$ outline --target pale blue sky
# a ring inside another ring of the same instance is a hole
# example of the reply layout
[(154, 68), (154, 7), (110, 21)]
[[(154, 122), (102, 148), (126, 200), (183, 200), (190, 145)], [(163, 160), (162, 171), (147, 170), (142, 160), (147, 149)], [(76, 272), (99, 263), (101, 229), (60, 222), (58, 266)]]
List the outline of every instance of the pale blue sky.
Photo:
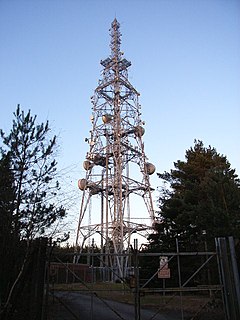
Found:
[[(69, 182), (74, 189), (77, 185), (77, 180), (83, 176), (82, 162), (89, 147), (83, 140), (88, 137), (91, 126), (89, 119), (91, 112), (90, 97), (97, 85), (101, 70), (100, 61), (109, 55), (109, 30), (111, 22), (116, 16), (121, 25), (122, 39), (122, 49), (125, 53), (125, 57), (133, 63), (129, 71), (129, 79), (141, 94), (142, 117), (146, 122), (145, 149), (150, 161), (156, 165), (158, 173), (173, 168), (173, 162), (184, 157), (186, 149), (192, 146), (195, 138), (203, 140), (204, 144), (216, 147), (219, 153), (225, 154), (232, 165), (240, 175), (240, 132), (239, 128), (240, 116), (240, 1), (228, 0), (171, 0), (167, 1), (155, 0), (108, 0), (28, 0), (0, 0), (0, 108), (1, 112), (0, 127), (7, 131), (11, 127), (12, 115), (18, 102), (26, 111), (29, 107), (41, 122), (48, 119), (55, 133), (60, 133), (60, 151), (59, 162), (61, 167), (71, 166), (72, 171), (69, 175)], [(152, 178), (153, 187), (160, 185), (160, 180), (156, 176)]]

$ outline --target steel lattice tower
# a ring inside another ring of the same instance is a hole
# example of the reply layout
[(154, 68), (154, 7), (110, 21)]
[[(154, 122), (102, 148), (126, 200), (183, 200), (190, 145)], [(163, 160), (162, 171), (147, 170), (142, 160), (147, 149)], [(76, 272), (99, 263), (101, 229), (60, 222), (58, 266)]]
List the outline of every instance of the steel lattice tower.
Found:
[[(101, 235), (101, 251), (105, 253), (115, 252), (113, 259), (106, 258), (105, 264), (110, 266), (120, 278), (124, 277), (129, 264), (129, 260), (123, 257), (123, 253), (130, 248), (131, 234), (149, 229), (155, 221), (151, 192), (154, 190), (150, 187), (149, 177), (155, 170), (154, 165), (148, 162), (144, 151), (143, 136), (145, 131), (143, 127), (144, 123), (141, 119), (141, 107), (138, 101), (139, 94), (128, 80), (128, 72), (131, 62), (125, 59), (120, 49), (121, 40), (120, 25), (115, 18), (111, 25), (110, 33), (111, 39), (110, 45), (111, 53), (108, 58), (100, 62), (103, 67), (101, 79), (91, 99), (93, 105), (91, 118), (92, 126), (90, 137), (85, 139), (89, 144), (89, 151), (83, 164), (86, 173), (86, 177), (78, 181), (79, 189), (83, 191), (76, 241), (76, 247), (81, 249), (86, 239), (97, 233)], [(146, 217), (150, 217), (151, 223), (147, 224), (140, 224), (132, 220), (130, 207), (131, 199), (137, 197), (145, 203)], [(99, 201), (99, 205), (93, 207), (99, 212), (98, 216), (100, 221), (96, 224), (91, 224), (92, 198)], [(88, 225), (83, 226), (83, 218), (90, 213)]]

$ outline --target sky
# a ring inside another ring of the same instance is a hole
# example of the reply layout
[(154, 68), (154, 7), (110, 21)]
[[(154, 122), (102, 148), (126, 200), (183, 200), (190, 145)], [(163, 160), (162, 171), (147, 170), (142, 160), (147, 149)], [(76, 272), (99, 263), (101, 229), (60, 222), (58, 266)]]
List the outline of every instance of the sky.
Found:
[[(90, 98), (97, 86), (101, 70), (100, 60), (107, 58), (110, 53), (110, 43), (109, 28), (115, 16), (121, 25), (122, 41), (122, 49), (126, 58), (132, 62), (129, 72), (129, 80), (141, 95), (142, 119), (146, 122), (144, 139), (146, 156), (156, 167), (156, 172), (168, 171), (174, 167), (173, 163), (178, 160), (184, 160), (186, 150), (194, 145), (194, 139), (202, 140), (205, 146), (211, 145), (221, 154), (226, 155), (232, 166), (240, 176), (240, 132), (239, 128), (240, 116), (240, 0), (120, 0), (0, 0), (0, 128), (8, 132), (12, 125), (13, 114), (18, 103), (25, 110), (31, 109), (32, 114), (36, 114), (39, 122), (49, 120), (53, 133), (59, 135), (59, 168), (64, 172), (62, 181), (69, 194), (74, 194), (74, 199), (71, 203), (70, 215), (73, 220), (72, 227), (74, 231), (79, 211), (80, 196), (76, 182), (85, 175), (82, 165), (89, 147), (83, 140), (89, 136), (91, 108)], [(156, 189), (161, 183), (156, 174), (151, 177), (152, 186)], [(152, 197), (157, 200), (157, 192)]]

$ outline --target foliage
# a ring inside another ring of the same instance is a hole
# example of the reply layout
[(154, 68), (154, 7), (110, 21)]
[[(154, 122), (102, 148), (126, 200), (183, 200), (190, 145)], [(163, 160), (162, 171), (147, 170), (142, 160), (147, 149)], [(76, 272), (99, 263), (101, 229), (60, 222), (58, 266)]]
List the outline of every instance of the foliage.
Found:
[(37, 235), (44, 233), (46, 228), (50, 227), (56, 220), (65, 216), (65, 209), (61, 206), (57, 207), (54, 202), (54, 198), (59, 190), (59, 183), (55, 180), (57, 163), (53, 156), (56, 149), (56, 135), (51, 139), (48, 137), (50, 130), (48, 122), (39, 124), (36, 123), (36, 116), (32, 116), (29, 110), (26, 115), (18, 106), (14, 115), (13, 126), (8, 136), (0, 129), (0, 133), (5, 149), (1, 147), (2, 155), (8, 154), (10, 159), (10, 168), (14, 177), (14, 181), (16, 193), (14, 217), (13, 216), (14, 229), (20, 236), (30, 239)]
[[(53, 245), (53, 250), (51, 256), (51, 261), (65, 263), (72, 263), (74, 259), (75, 253), (77, 255), (75, 246), (71, 246), (67, 243), (66, 245), (63, 245), (58, 242)], [(91, 264), (93, 263), (95, 267), (100, 266), (100, 262), (103, 258), (100, 256), (91, 256), (91, 253), (101, 253), (101, 249), (97, 246), (96, 245), (92, 246), (86, 246), (82, 249), (80, 254), (79, 252), (79, 258), (78, 263), (85, 264)]]
[(26, 113), (20, 109), (19, 104), (14, 115), (12, 128), (8, 135), (0, 129), (0, 136), (2, 140), (0, 159), (0, 257), (1, 261), (0, 282), (0, 297), (1, 303), (0, 316), (4, 319), (11, 319), (12, 315), (18, 315), (17, 310), (21, 294), (28, 275), (31, 278), (29, 270), (31, 264), (36, 262), (32, 256), (32, 252), (35, 242), (42, 239), (33, 240), (38, 237), (42, 236), (55, 222), (61, 219), (65, 216), (66, 212), (65, 208), (56, 202), (56, 196), (60, 188), (58, 181), (56, 180), (57, 168), (57, 163), (54, 157), (57, 147), (55, 135), (52, 139), (49, 138), (50, 130), (48, 122), (39, 124), (36, 121), (36, 116), (32, 116), (30, 110)]
[[(12, 281), (13, 276), (16, 264), (17, 257), (13, 254), (17, 248), (18, 243), (12, 229), (12, 224), (14, 208), (15, 192), (14, 182), (14, 178), (12, 173), (10, 169), (10, 161), (9, 154), (8, 154), (1, 159), (0, 160), (0, 259), (1, 263), (0, 274), (0, 297), (5, 297), (7, 292), (7, 287), (8, 283)], [(9, 272), (10, 269), (13, 272)]]
[(8, 154), (1, 159), (0, 160), (0, 218), (1, 222), (0, 227), (0, 236), (2, 236), (0, 243), (3, 245), (11, 240), (11, 233), (7, 236), (2, 237), (6, 230), (10, 230), (11, 228), (13, 212), (14, 212), (15, 189), (14, 184), (14, 177), (12, 172), (10, 169), (10, 158)]
[(158, 175), (165, 183), (159, 198), (160, 216), (162, 223), (156, 226), (156, 233), (150, 236), (150, 247), (160, 247), (167, 250), (175, 248), (175, 239), (178, 238), (182, 249), (198, 250), (203, 249), (203, 245), (211, 246), (215, 237), (233, 236), (239, 238), (240, 236), (240, 183), (234, 169), (232, 169), (226, 157), (218, 153), (215, 148), (204, 146), (202, 141), (195, 141), (194, 147), (187, 150), (185, 155), (186, 161), (178, 161), (174, 163), (175, 169)]

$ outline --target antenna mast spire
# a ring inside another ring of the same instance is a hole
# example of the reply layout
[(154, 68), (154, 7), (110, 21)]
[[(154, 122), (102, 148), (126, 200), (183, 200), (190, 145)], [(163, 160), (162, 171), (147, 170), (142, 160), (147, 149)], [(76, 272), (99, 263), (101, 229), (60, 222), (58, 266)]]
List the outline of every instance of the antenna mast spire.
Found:
[[(130, 261), (122, 255), (130, 249), (132, 233), (146, 233), (155, 221), (151, 192), (154, 190), (150, 187), (149, 175), (153, 174), (155, 170), (154, 165), (148, 162), (144, 150), (144, 146), (142, 138), (145, 132), (144, 123), (141, 119), (141, 107), (138, 101), (139, 94), (128, 80), (128, 69), (131, 65), (130, 61), (126, 60), (120, 50), (121, 40), (120, 25), (115, 17), (111, 25), (110, 34), (111, 38), (110, 45), (111, 53), (109, 57), (100, 62), (103, 67), (101, 79), (91, 99), (93, 105), (91, 118), (92, 128), (90, 135), (86, 140), (89, 144), (89, 151), (83, 164), (86, 174), (85, 178), (79, 180), (79, 189), (83, 191), (76, 241), (76, 247), (80, 247), (80, 252), (74, 257), (78, 260), (85, 241), (95, 234), (100, 234), (102, 253), (106, 253), (105, 266), (110, 266), (114, 271), (111, 276), (113, 280), (127, 276)], [(140, 216), (132, 213), (130, 204), (137, 201), (137, 197), (141, 199), (147, 212), (143, 219), (150, 219), (149, 224), (139, 223)], [(94, 208), (100, 221), (92, 225), (82, 225), (89, 208)], [(115, 255), (111, 258), (107, 255), (113, 251)], [(93, 201), (100, 204), (93, 205)]]

